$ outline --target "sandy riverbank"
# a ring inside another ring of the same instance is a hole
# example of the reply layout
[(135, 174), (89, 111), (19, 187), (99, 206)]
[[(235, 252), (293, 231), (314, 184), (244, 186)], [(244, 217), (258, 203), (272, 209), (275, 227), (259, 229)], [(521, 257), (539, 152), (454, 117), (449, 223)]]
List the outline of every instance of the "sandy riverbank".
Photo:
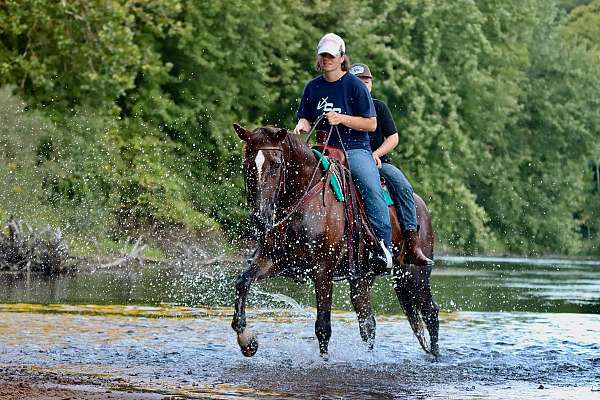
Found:
[(27, 367), (18, 367), (16, 368), (0, 368), (0, 399), (5, 400), (55, 400), (62, 399), (101, 400), (109, 399), (128, 400), (153, 400), (158, 399), (163, 400), (179, 398), (176, 396), (147, 392), (142, 392), (126, 387), (126, 382), (122, 380), (105, 378), (80, 374), (68, 374), (60, 372), (35, 370)]

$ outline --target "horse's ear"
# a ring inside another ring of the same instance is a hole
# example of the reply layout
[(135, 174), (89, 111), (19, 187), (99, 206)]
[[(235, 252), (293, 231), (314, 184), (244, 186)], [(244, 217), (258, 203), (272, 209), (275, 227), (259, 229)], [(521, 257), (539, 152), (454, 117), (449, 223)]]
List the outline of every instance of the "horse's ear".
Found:
[(236, 123), (233, 124), (234, 129), (239, 137), (242, 141), (247, 141), (250, 137), (252, 133), (252, 132), (244, 128), (240, 125)]
[(283, 128), (281, 128), (274, 132), (272, 135), (273, 140), (274, 140), (279, 143), (283, 141), (289, 133), (287, 129)]

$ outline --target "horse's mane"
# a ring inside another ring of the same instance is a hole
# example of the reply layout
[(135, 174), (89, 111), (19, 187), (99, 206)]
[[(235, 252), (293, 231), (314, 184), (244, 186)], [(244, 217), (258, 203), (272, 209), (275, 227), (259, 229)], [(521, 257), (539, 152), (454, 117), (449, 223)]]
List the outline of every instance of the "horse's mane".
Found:
[[(282, 148), (288, 159), (296, 159), (302, 163), (315, 159), (307, 143), (303, 140), (301, 136), (288, 131), (285, 139), (281, 144)], [(267, 125), (255, 130), (255, 134), (261, 135), (257, 138), (259, 145), (269, 145), (270, 141), (268, 131), (278, 130), (282, 128), (279, 128), (271, 125)], [(245, 159), (247, 157), (248, 145), (246, 142), (243, 147), (243, 155)]]
[(290, 132), (287, 134), (286, 138), (283, 143), (284, 149), (286, 146), (291, 154), (292, 152), (297, 154), (301, 157), (305, 159), (310, 159), (315, 158), (306, 142), (303, 140), (301, 136)]

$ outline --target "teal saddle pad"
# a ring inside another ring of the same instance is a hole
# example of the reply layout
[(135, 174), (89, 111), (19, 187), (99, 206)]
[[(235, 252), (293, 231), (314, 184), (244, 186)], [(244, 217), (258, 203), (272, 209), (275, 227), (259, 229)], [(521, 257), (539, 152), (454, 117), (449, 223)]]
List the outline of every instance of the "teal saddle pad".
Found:
[[(330, 176), (329, 182), (335, 195), (337, 200), (341, 202), (345, 201), (343, 193), (339, 179), (337, 175), (332, 173)], [(324, 170), (325, 171), (329, 171), (331, 164), (328, 158), (316, 149), (311, 149), (312, 151), (318, 159)], [(383, 195), (387, 205), (391, 207), (394, 203), (385, 185), (382, 189)]]

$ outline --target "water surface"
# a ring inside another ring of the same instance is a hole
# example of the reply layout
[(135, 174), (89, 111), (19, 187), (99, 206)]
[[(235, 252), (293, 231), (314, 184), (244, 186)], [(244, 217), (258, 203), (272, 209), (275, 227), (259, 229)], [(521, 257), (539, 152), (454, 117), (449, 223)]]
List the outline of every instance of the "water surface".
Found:
[(249, 359), (240, 354), (230, 325), (233, 275), (227, 267), (209, 272), (160, 267), (129, 271), (98, 271), (54, 278), (1, 274), (0, 284), (0, 366), (18, 366), (121, 378), (120, 384), (133, 389), (197, 398), (236, 398), (261, 397), (284, 398), (404, 398), (533, 399), (541, 398), (572, 399), (600, 398), (600, 264), (560, 264), (504, 263), (484, 261), (468, 262), (449, 260), (445, 267), (436, 267), (432, 280), (434, 294), (442, 308), (440, 332), (441, 355), (437, 363), (422, 352), (398, 306), (387, 279), (379, 279), (372, 297), (377, 313), (377, 344), (371, 353), (361, 343), (355, 316), (350, 310), (346, 283), (336, 283), (330, 360), (321, 360), (314, 334), (314, 296), (311, 285), (278, 279), (253, 287), (248, 318), (249, 326), (259, 335), (260, 347), (256, 356)]
[[(431, 281), (434, 297), (442, 309), (449, 311), (513, 311), (587, 313), (600, 314), (600, 262), (555, 260), (542, 265), (542, 260), (523, 260), (520, 264), (515, 262), (501, 263), (499, 259), (468, 261), (449, 257), (445, 265), (434, 268)], [(37, 275), (22, 276), (0, 272), (0, 303), (122, 304), (157, 305), (165, 303), (187, 306), (231, 306), (233, 302), (233, 285), (235, 274), (241, 267), (229, 266), (208, 271), (192, 267), (186, 269), (157, 266), (142, 269), (112, 270), (99, 269), (77, 274), (49, 278)], [(251, 292), (250, 304), (256, 307), (289, 306), (288, 296), (303, 306), (315, 306), (314, 289), (309, 283), (298, 284), (288, 279), (276, 278), (257, 284)], [(380, 314), (401, 314), (388, 278), (378, 278), (373, 291), (373, 305)], [(346, 282), (340, 282), (335, 285), (334, 309), (351, 310)]]

